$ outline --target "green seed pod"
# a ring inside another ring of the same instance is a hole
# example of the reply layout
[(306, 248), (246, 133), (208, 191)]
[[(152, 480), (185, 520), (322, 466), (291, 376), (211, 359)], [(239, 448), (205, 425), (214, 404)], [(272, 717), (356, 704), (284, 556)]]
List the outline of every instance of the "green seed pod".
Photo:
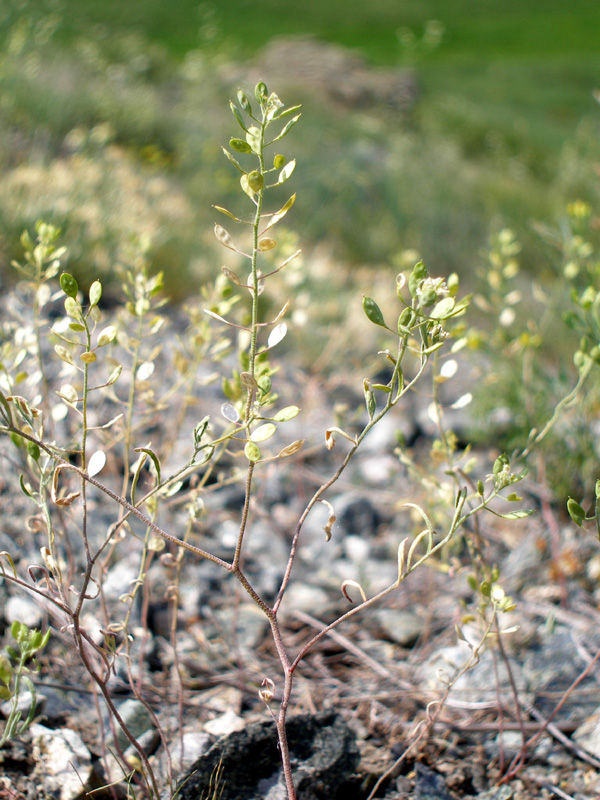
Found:
[(257, 100), (261, 103), (265, 102), (268, 97), (268, 91), (267, 87), (265, 83), (261, 81), (256, 85), (254, 94)]
[(62, 273), (60, 277), (60, 284), (61, 288), (65, 294), (74, 299), (76, 298), (78, 291), (78, 284), (76, 280), (73, 276), (68, 273)]
[(430, 289), (425, 292), (421, 295), (420, 302), (422, 307), (427, 307), (431, 306), (436, 302), (437, 296), (435, 289)]
[(407, 331), (411, 326), (414, 320), (414, 314), (412, 308), (408, 307), (403, 310), (398, 320), (398, 332), (401, 333)]
[(259, 191), (263, 188), (264, 184), (264, 179), (262, 174), (258, 170), (254, 170), (247, 175), (247, 179), (249, 187), (255, 192)]
[(277, 153), (274, 157), (273, 161), (273, 165), (275, 169), (281, 169), (284, 165), (286, 163), (286, 159), (285, 156), (278, 154)]
[(237, 98), (240, 105), (245, 112), (251, 113), (252, 111), (251, 105), (249, 100), (245, 93), (240, 89), (237, 94)]
[(245, 153), (251, 153), (252, 149), (250, 145), (245, 141), (241, 139), (237, 138), (231, 138), (229, 142), (230, 147), (234, 150), (238, 152)]
[(600, 347), (598, 346), (594, 346), (591, 350), (589, 354), (592, 359), (595, 363), (600, 363)]
[(272, 385), (271, 378), (266, 375), (262, 375), (258, 380), (258, 386), (260, 391), (263, 396), (269, 393), (271, 390)]
[(409, 278), (409, 289), (411, 296), (415, 297), (417, 288), (421, 281), (427, 277), (427, 268), (423, 262), (419, 261), (413, 269)]

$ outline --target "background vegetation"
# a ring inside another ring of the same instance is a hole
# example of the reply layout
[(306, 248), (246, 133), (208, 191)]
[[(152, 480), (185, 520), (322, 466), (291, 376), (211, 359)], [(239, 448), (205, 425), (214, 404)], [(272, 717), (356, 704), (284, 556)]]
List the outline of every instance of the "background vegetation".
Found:
[[(593, 251), (597, 228), (600, 110), (593, 96), (600, 70), (600, 7), (592, 0), (580, 0), (576, 11), (555, 0), (514, 3), (455, 0), (375, 0), (366, 6), (333, 0), (330, 4), (232, 0), (226, 4), (152, 0), (142, 3), (5, 0), (0, 11), (0, 255), (4, 280), (11, 280), (6, 265), (18, 254), (20, 232), (41, 217), (61, 227), (70, 253), (69, 268), (85, 286), (99, 276), (108, 286), (139, 236), (154, 267), (165, 271), (168, 294), (178, 300), (215, 273), (221, 263), (212, 236), (215, 197), (226, 205), (239, 186), (222, 158), (220, 143), (232, 132), (221, 98), (243, 84), (253, 59), (274, 35), (306, 33), (360, 49), (372, 64), (412, 68), (419, 87), (419, 98), (407, 118), (383, 109), (347, 110), (305, 89), (303, 133), (296, 151), (300, 165), (294, 223), (307, 258), (296, 289), (299, 315), (307, 324), (307, 362), (322, 343), (325, 323), (342, 323), (348, 309), (342, 291), (369, 276), (373, 284), (422, 257), (438, 274), (459, 273), (468, 289), (488, 295), (489, 248), (501, 229), (514, 231), (521, 273), (504, 289), (518, 293), (514, 327), (489, 340), (486, 380), (495, 387), (478, 409), (487, 421), (500, 381), (510, 409), (508, 429), (499, 428), (500, 447), (525, 433), (570, 384), (569, 364), (561, 354), (572, 352), (572, 336), (566, 328), (546, 346), (537, 321), (551, 328), (568, 308), (568, 289), (560, 282), (578, 237)], [(586, 201), (589, 211), (576, 218), (566, 210), (575, 200)], [(311, 292), (319, 291), (319, 319), (312, 318)], [(527, 351), (534, 366), (524, 374), (518, 358)], [(503, 311), (503, 297), (496, 297), (497, 314)], [(472, 336), (472, 346), (482, 346), (482, 337)], [(290, 233), (289, 250), (298, 242)], [(488, 319), (490, 305), (480, 303)], [(577, 420), (583, 432), (589, 420)]]

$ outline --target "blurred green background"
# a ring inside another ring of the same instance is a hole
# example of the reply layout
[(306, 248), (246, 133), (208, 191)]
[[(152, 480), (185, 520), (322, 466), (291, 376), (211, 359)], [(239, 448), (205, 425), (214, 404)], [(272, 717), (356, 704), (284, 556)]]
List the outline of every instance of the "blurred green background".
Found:
[[(519, 0), (372, 0), (368, 3), (274, 0), (202, 2), (195, 0), (1, 0), (0, 17), (0, 280), (14, 282), (10, 261), (21, 256), (20, 233), (41, 218), (62, 227), (70, 268), (83, 287), (99, 276), (108, 285), (131, 259), (140, 238), (154, 268), (165, 270), (167, 293), (177, 301), (198, 293), (203, 284), (219, 275), (223, 257), (213, 235), (217, 204), (246, 215), (248, 200), (241, 194), (237, 174), (223, 156), (220, 146), (241, 133), (227, 106), (240, 84), (249, 91), (260, 77), (265, 50), (276, 37), (308, 34), (323, 42), (357, 49), (365, 61), (362, 70), (376, 86), (384, 73), (405, 75), (416, 89), (410, 103), (399, 109), (382, 102), (358, 103), (336, 100), (344, 75), (324, 73), (315, 85), (284, 76), (286, 55), (270, 69), (269, 85), (287, 105), (303, 103), (303, 120), (282, 143), (282, 153), (299, 161), (292, 180), (270, 202), (282, 204), (293, 190), (299, 199), (278, 230), (278, 258), (302, 246), (304, 261), (293, 262), (274, 304), (295, 292), (296, 322), (305, 326), (296, 343), (302, 363), (325, 369), (365, 362), (351, 320), (363, 291), (384, 299), (399, 269), (408, 269), (422, 256), (433, 274), (459, 273), (465, 289), (477, 292), (484, 333), (472, 334), (469, 344), (485, 353), (473, 423), (482, 418), (481, 441), (491, 440), (494, 414), (501, 420), (493, 434), (497, 447), (512, 448), (551, 414), (555, 404), (574, 384), (572, 356), (580, 334), (562, 326), (571, 293), (598, 279), (600, 108), (593, 92), (600, 87), (600, 4), (595, 0)], [(593, 481), (598, 452), (589, 432), (600, 411), (600, 392), (594, 390), (553, 444), (556, 474)], [(520, 273), (510, 265), (517, 253)], [(314, 68), (309, 57), (302, 71)]]
[(401, 117), (384, 108), (343, 109), (304, 87), (283, 101), (304, 103), (304, 118), (288, 145), (300, 161), (295, 182), (300, 197), (290, 224), (301, 233), (302, 243), (326, 244), (341, 263), (375, 265), (397, 261), (405, 250), (418, 252), (438, 271), (471, 275), (480, 250), (494, 233), (508, 224), (523, 240), (531, 272), (547, 269), (547, 254), (532, 226), (536, 220), (556, 221), (572, 198), (595, 201), (600, 109), (592, 97), (600, 74), (600, 3), (587, 0), (569, 6), (555, 0), (478, 0), (374, 0), (368, 4), (232, 0), (223, 3), (153, 0), (133, 2), (70, 0), (4, 0), (0, 12), (0, 167), (4, 177), (0, 191), (0, 247), (4, 263), (16, 254), (19, 231), (42, 216), (64, 227), (75, 272), (108, 275), (126, 237), (144, 232), (153, 240), (155, 262), (169, 274), (174, 295), (189, 291), (188, 275), (202, 276), (213, 271), (210, 233), (214, 216), (210, 203), (236, 202), (237, 181), (220, 155), (220, 144), (237, 131), (226, 105), (256, 54), (275, 36), (305, 33), (360, 50), (372, 65), (412, 69), (419, 95), (409, 113)]

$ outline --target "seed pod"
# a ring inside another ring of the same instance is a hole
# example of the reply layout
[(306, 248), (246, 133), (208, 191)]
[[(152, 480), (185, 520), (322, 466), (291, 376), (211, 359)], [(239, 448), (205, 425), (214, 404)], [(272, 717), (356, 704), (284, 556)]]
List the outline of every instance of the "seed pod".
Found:
[(255, 192), (259, 191), (263, 188), (264, 184), (264, 179), (262, 174), (258, 170), (254, 170), (247, 175), (247, 179), (249, 187)]
[(273, 161), (273, 165), (275, 169), (281, 169), (284, 165), (286, 163), (286, 159), (284, 155), (276, 154)]
[(240, 89), (237, 94), (237, 98), (240, 105), (245, 112), (251, 113), (252, 111), (251, 105), (245, 93)]
[(265, 83), (261, 81), (256, 85), (254, 94), (257, 100), (262, 103), (266, 101), (268, 97), (268, 91), (267, 87)]
[(229, 142), (230, 147), (234, 150), (238, 152), (245, 153), (251, 153), (252, 149), (250, 145), (244, 140), (237, 138), (231, 138)]

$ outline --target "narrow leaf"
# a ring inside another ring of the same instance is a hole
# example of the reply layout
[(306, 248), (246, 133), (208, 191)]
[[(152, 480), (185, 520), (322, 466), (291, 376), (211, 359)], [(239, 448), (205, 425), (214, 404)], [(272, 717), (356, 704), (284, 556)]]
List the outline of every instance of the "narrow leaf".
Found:
[(213, 207), (221, 213), (238, 222), (243, 223), (244, 221), (237, 217), (229, 211), (226, 209), (217, 205), (213, 205)]
[(160, 483), (161, 481), (161, 471), (160, 462), (156, 454), (148, 447), (143, 447), (141, 448), (135, 448), (135, 452), (143, 453), (149, 456), (153, 463), (156, 471), (157, 478), (157, 482)]
[(230, 101), (230, 107), (233, 114), (238, 123), (243, 130), (247, 133), (247, 128), (245, 124), (241, 113), (237, 107), (236, 107), (232, 101)]
[(288, 122), (281, 131), (279, 135), (272, 140), (267, 144), (272, 144), (282, 139), (289, 131), (298, 121), (300, 119), (300, 115), (297, 115)]

